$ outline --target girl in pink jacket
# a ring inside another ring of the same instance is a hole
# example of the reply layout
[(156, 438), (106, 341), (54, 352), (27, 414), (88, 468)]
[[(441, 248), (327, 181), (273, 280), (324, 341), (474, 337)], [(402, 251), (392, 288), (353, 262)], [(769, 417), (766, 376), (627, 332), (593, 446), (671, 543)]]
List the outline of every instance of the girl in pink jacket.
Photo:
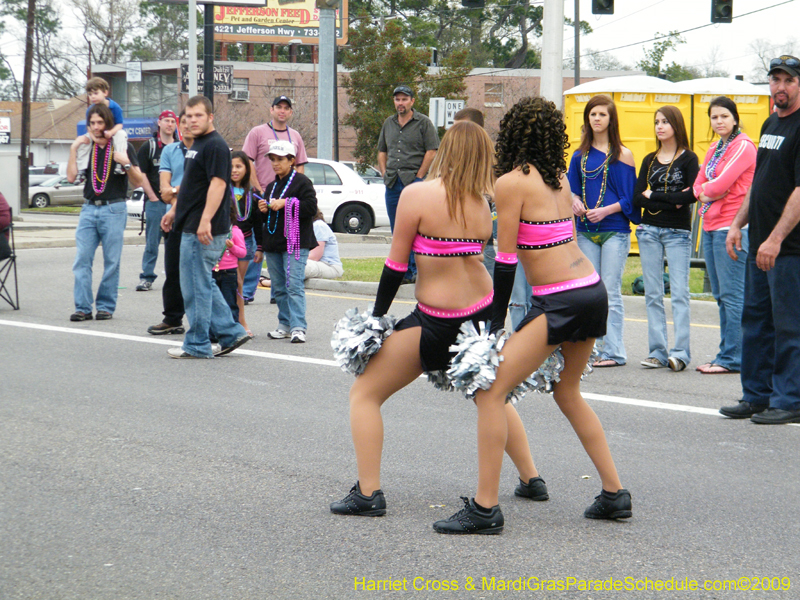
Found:
[(757, 149), (754, 142), (740, 130), (737, 106), (731, 99), (720, 95), (709, 103), (709, 115), (711, 126), (720, 137), (717, 143), (711, 145), (693, 187), (703, 225), (703, 252), (713, 295), (719, 306), (721, 341), (716, 358), (711, 362), (698, 366), (697, 370), (705, 374), (720, 374), (739, 372), (741, 363), (741, 318), (744, 294), (745, 267), (748, 250), (748, 230), (742, 229), (742, 250), (737, 252), (737, 261), (727, 254), (725, 242), (730, 225), (746, 196), (754, 176)]

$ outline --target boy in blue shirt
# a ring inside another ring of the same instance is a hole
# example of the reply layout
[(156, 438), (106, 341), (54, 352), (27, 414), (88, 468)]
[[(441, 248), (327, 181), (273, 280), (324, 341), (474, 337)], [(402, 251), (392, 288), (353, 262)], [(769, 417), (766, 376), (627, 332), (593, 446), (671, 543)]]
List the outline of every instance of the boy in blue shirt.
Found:
[[(85, 88), (89, 105), (102, 104), (108, 106), (112, 113), (115, 123), (113, 127), (103, 132), (105, 139), (113, 139), (113, 148), (115, 152), (123, 152), (127, 150), (127, 134), (124, 129), (123, 113), (120, 105), (108, 97), (110, 90), (109, 84), (104, 78), (94, 77), (87, 81)], [(79, 171), (85, 169), (88, 165), (90, 144), (81, 145), (77, 159)], [(95, 142), (100, 141), (93, 138), (88, 126), (88, 115), (87, 117), (87, 130), (86, 137)], [(122, 174), (121, 166), (116, 163), (114, 174)]]

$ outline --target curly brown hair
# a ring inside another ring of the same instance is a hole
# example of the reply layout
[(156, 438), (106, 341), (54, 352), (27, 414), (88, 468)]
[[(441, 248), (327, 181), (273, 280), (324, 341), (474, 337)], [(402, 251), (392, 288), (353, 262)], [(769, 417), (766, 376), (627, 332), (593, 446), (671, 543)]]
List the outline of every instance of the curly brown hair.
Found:
[(499, 177), (520, 166), (524, 174), (529, 174), (531, 165), (539, 172), (544, 182), (553, 189), (561, 190), (560, 178), (566, 171), (566, 150), (569, 144), (563, 116), (554, 103), (541, 97), (528, 97), (521, 100), (506, 113), (501, 121), (496, 144), (497, 163), (495, 167), (495, 174)]

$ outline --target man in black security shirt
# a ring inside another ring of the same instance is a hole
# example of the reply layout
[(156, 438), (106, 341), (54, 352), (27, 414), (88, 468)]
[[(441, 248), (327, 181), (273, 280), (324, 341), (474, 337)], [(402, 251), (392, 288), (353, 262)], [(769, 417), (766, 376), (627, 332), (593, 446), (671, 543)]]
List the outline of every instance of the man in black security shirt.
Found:
[[(180, 261), (180, 280), (186, 313), (191, 328), (186, 334), (182, 348), (170, 348), (167, 353), (174, 358), (209, 358), (229, 353), (248, 341), (250, 337), (242, 326), (233, 320), (231, 311), (212, 278), (212, 270), (226, 249), (225, 243), (231, 228), (229, 183), (231, 171), (231, 155), (227, 144), (214, 128), (212, 103), (204, 96), (194, 96), (187, 103), (185, 112), (191, 132), (195, 139), (191, 149), (186, 152), (185, 168), (177, 199), (173, 224), (170, 212), (162, 219), (162, 227), (166, 230), (172, 227), (181, 234)], [(212, 329), (221, 346), (212, 346), (209, 335)]]
[(720, 413), (731, 418), (748, 418), (758, 424), (779, 424), (800, 422), (800, 304), (797, 299), (800, 288), (800, 146), (800, 58), (785, 55), (770, 61), (769, 79), (770, 91), (776, 110), (764, 123), (759, 141), (755, 174), (751, 188), (732, 224), (726, 239), (728, 254), (736, 261), (734, 247), (741, 248), (741, 228), (750, 224), (750, 250), (746, 265), (745, 294), (742, 318), (742, 358), (741, 375), (743, 397), (738, 405), (722, 407)]
[[(126, 152), (114, 152), (113, 145), (102, 133), (114, 127), (114, 119), (109, 108), (102, 104), (94, 104), (87, 112), (87, 128), (98, 142), (94, 142), (84, 135), (80, 136), (72, 143), (67, 167), (67, 179), (72, 183), (78, 178), (77, 153), (80, 146), (87, 144), (91, 146), (89, 163), (84, 172), (85, 177), (84, 194), (85, 201), (76, 231), (76, 258), (73, 266), (75, 312), (70, 317), (71, 321), (79, 322), (93, 319), (92, 304), (97, 306), (96, 320), (111, 319), (116, 307), (124, 231), (127, 219), (126, 200), (129, 177), (132, 185), (139, 186), (143, 178), (133, 148), (129, 142)], [(92, 294), (92, 268), (95, 252), (99, 243), (103, 246), (104, 271), (94, 302)], [(115, 173), (115, 162), (122, 166), (123, 172), (119, 174)]]

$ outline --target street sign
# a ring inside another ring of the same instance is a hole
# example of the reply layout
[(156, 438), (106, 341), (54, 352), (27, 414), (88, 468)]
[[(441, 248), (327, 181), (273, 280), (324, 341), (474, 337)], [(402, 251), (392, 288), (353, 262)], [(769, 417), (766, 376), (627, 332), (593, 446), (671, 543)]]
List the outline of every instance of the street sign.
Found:
[(11, 117), (0, 117), (0, 144), (5, 145), (10, 144), (11, 136)]
[(453, 125), (454, 121), (454, 115), (465, 107), (465, 100), (445, 100), (445, 106), (444, 108), (445, 112), (444, 127), (447, 129)]
[(130, 61), (126, 63), (126, 78), (127, 82), (142, 82), (142, 63), (139, 61)]

